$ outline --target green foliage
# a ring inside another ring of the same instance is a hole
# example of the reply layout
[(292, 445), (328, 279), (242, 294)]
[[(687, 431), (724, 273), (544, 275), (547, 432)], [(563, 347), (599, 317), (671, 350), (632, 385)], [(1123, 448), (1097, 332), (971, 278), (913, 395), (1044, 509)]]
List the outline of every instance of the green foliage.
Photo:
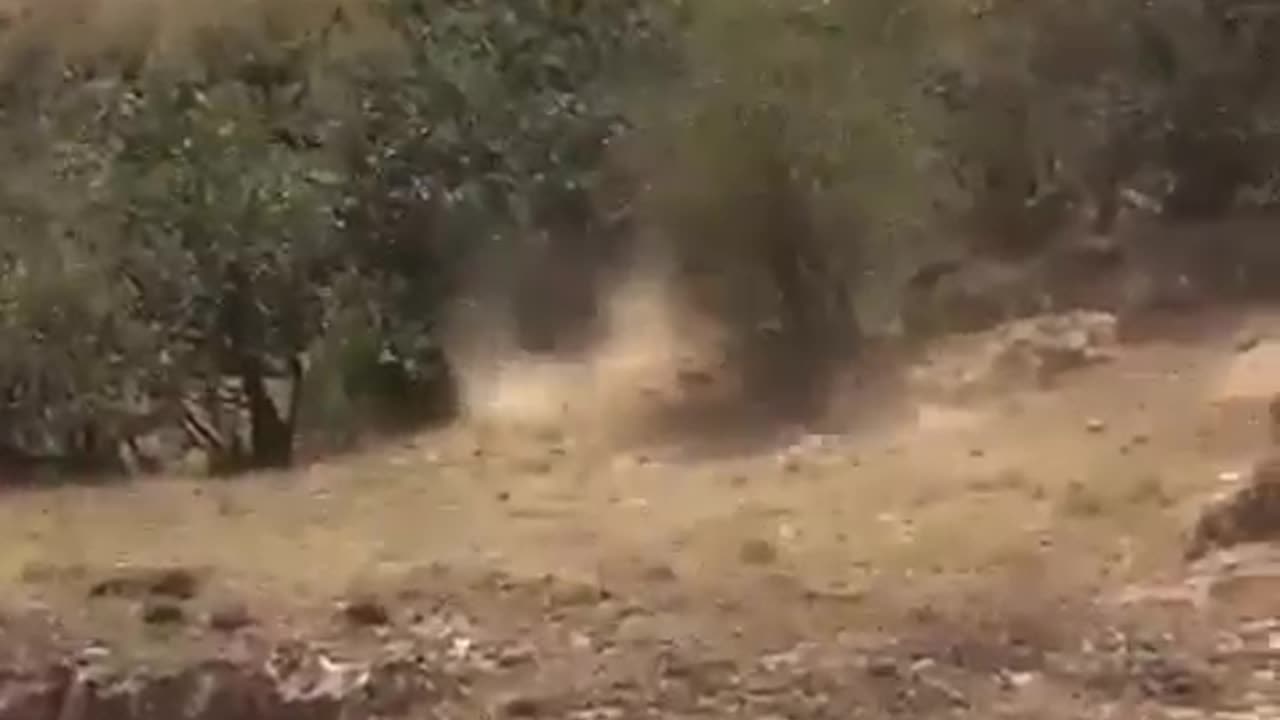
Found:
[[(232, 292), (245, 292), (240, 342), (248, 353), (279, 356), (303, 352), (322, 324), (326, 291), (340, 267), (342, 251), (334, 234), (327, 189), (309, 179), (315, 170), (308, 158), (274, 143), (242, 87), (229, 83), (211, 86), (161, 83), (126, 95), (115, 130), (119, 144), (110, 179), (122, 217), (124, 262), (140, 306), (164, 314), (154, 318), (175, 342), (191, 339), (213, 341), (234, 330), (227, 326)], [(179, 355), (205, 353), (205, 347), (181, 347)], [(244, 282), (244, 289), (228, 288), (228, 284)]]
[[(575, 306), (561, 323), (590, 322), (597, 267), (630, 243), (656, 242), (672, 260), (687, 303), (729, 329), (730, 353), (758, 386), (814, 380), (801, 394), (820, 397), (828, 360), (856, 348), (863, 332), (894, 324), (906, 279), (974, 249), (1037, 252), (1088, 208), (1098, 232), (1111, 228), (1123, 188), (1138, 187), (1176, 215), (1204, 217), (1229, 211), (1247, 190), (1265, 196), (1276, 185), (1277, 22), (1230, 1), (991, 3), (982, 7), (895, 0), (532, 1), (503, 5), (470, 0), (269, 3), (226, 22), (194, 22), (181, 34), (160, 17), (123, 21), (98, 43), (49, 34), (55, 14), (0, 38), (0, 162), (0, 453), (113, 461), (120, 447), (162, 425), (212, 426), (191, 433), (227, 469), (289, 463), (298, 434), (342, 444), (367, 430), (443, 419), (456, 410), (457, 394), (441, 328), (460, 293), (480, 275), (504, 291), (517, 324), (555, 304)], [(228, 413), (203, 399), (230, 382), (248, 405)], [(527, 332), (527, 346), (561, 347), (548, 333)]]
[[(158, 407), (189, 407), (189, 400), (231, 380), (245, 395), (247, 414), (204, 408), (213, 425), (200, 433), (214, 462), (231, 469), (289, 462), (298, 419), (294, 411), (348, 401), (403, 420), (437, 418), (455, 411), (454, 381), (438, 336), (439, 322), (468, 257), (513, 243), (539, 227), (585, 225), (593, 221), (587, 197), (619, 118), (596, 83), (632, 41), (634, 8), (543, 2), (508, 8), (467, 2), (387, 3), (372, 16), (391, 41), (370, 46), (351, 41), (348, 18), (293, 33), (267, 21), (203, 30), (192, 38), (192, 61), (113, 67), (108, 61), (92, 63), (93, 83), (75, 66), (28, 95), (21, 111), (38, 143), (30, 168), (58, 190), (34, 213), (15, 197), (7, 204), (9, 265), (0, 277), (5, 301), (13, 307), (0, 331), (7, 338), (0, 373), (10, 384), (5, 443), (13, 451), (71, 452), (67, 443), (48, 441), (74, 420), (103, 425), (106, 405), (127, 394), (141, 416)], [(304, 403), (300, 391), (332, 383), (301, 378), (298, 357), (323, 348), (338, 366), (324, 368), (340, 390), (321, 403)], [(130, 422), (108, 444), (149, 429)], [(270, 385), (288, 383), (294, 397), (283, 402)], [(331, 333), (350, 333), (353, 322), (363, 331), (345, 340)]]
[(532, 2), (499, 9), (480, 2), (391, 2), (384, 9), (395, 32), (398, 59), (388, 59), (385, 52), (365, 55), (341, 68), (359, 94), (358, 113), (345, 117), (340, 145), (354, 181), (341, 218), (346, 228), (364, 238), (365, 261), (379, 285), (393, 289), (401, 316), (434, 323), (441, 297), (455, 293), (456, 268), (481, 266), (502, 285), (515, 286), (535, 243), (544, 235), (593, 234), (598, 228), (592, 197), (598, 187), (610, 141), (623, 129), (623, 118), (609, 81), (646, 34), (640, 2), (599, 3)]
[(1095, 230), (1106, 231), (1113, 222), (1120, 186), (1135, 186), (1162, 202), (1171, 215), (1208, 217), (1229, 212), (1240, 190), (1263, 180), (1274, 165), (1275, 101), (1276, 20), (1241, 4), (1192, 1), (1167, 3), (1101, 2), (994, 3), (976, 20), (955, 23), (947, 83), (949, 155), (968, 195), (976, 231), (996, 243), (1036, 250), (1083, 205), (1093, 206)]
[(732, 329), (730, 356), (739, 359), (758, 387), (792, 383), (784, 378), (822, 377), (819, 359), (855, 346), (861, 323), (877, 321), (904, 258), (909, 257), (911, 232), (928, 214), (924, 178), (918, 174), (924, 137), (931, 132), (915, 87), (925, 62), (929, 22), (924, 3), (845, 1), (807, 3), (709, 2), (684, 5), (677, 81), (658, 84), (659, 96), (640, 94), (638, 115), (644, 118), (635, 153), (651, 188), (641, 201), (644, 221), (660, 230), (675, 257), (692, 304)]

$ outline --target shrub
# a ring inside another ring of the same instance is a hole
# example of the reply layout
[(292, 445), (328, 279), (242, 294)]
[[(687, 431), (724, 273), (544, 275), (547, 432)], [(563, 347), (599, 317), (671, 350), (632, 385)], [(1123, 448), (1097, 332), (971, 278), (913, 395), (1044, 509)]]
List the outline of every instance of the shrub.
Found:
[[(642, 222), (656, 227), (676, 265), (680, 285), (692, 307), (718, 320), (731, 331), (727, 356), (743, 361), (749, 384), (766, 388), (824, 376), (824, 362), (856, 346), (863, 322), (877, 318), (865, 308), (880, 308), (910, 252), (910, 232), (928, 207), (916, 171), (927, 148), (926, 125), (916, 88), (928, 22), (921, 4), (845, 0), (819, 3), (707, 2), (683, 7), (675, 88), (669, 82), (658, 86), (661, 97), (639, 95), (641, 128), (632, 150), (648, 190), (641, 199)], [(801, 412), (821, 384), (799, 393)]]

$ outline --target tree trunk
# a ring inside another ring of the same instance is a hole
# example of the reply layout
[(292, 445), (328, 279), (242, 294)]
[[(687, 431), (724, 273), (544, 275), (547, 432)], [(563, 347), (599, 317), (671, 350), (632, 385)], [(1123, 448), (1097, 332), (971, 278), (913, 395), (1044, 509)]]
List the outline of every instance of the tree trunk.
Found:
[(248, 402), (250, 421), (250, 462), (255, 469), (270, 468), (284, 468), (292, 465), (294, 435), (291, 418), (284, 418), (267, 390), (262, 361), (253, 355), (242, 359), (241, 377)]
[(773, 402), (790, 413), (806, 417), (818, 409), (836, 356), (855, 344), (859, 333), (842, 278), (834, 276), (832, 258), (836, 249), (822, 245), (812, 226), (804, 198), (787, 173), (785, 165), (780, 165), (772, 171), (763, 226), (764, 259), (777, 300), (781, 334), (776, 340), (780, 345), (766, 352), (768, 369), (765, 381), (776, 394)]

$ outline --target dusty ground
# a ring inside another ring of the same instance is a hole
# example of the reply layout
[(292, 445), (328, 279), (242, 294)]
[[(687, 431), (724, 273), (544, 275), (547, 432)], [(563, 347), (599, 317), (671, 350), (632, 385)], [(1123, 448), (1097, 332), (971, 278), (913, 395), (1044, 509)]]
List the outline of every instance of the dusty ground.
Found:
[[(444, 667), (437, 716), (848, 718), (852, 717), (1280, 717), (1280, 624), (1280, 574), (1196, 584), (1182, 560), (1185, 533), (1205, 499), (1234, 471), (1245, 470), (1267, 445), (1266, 401), (1280, 383), (1280, 352), (1264, 338), (1280, 331), (1280, 314), (1218, 313), (1173, 322), (1123, 346), (1114, 360), (1065, 375), (1050, 389), (995, 393), (957, 406), (900, 396), (877, 413), (848, 412), (875, 392), (833, 397), (833, 428), (853, 416), (852, 432), (817, 436), (796, 432), (738, 455), (702, 458), (668, 448), (618, 450), (606, 413), (629, 409), (622, 395), (599, 396), (601, 374), (619, 365), (541, 368), (500, 393), (468, 425), (282, 475), (226, 483), (179, 479), (9, 494), (0, 499), (0, 579), (10, 611), (0, 630), (4, 648), (99, 646), (123, 663), (160, 667), (195, 656), (263, 652), (303, 638), (340, 657), (372, 657), (409, 645), (433, 648)], [(168, 606), (123, 582), (138, 568), (189, 568), (198, 582), (191, 592), (149, 591)], [(1246, 352), (1241, 333), (1264, 340)]]

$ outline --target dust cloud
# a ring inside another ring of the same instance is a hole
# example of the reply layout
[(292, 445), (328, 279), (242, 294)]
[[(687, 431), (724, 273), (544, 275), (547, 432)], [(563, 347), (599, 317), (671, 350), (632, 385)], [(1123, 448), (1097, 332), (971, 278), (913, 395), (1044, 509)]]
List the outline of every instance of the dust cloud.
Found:
[(589, 348), (579, 353), (540, 354), (521, 351), (501, 322), (469, 328), (453, 339), (465, 422), (477, 425), (534, 429), (556, 429), (605, 440), (620, 441), (638, 438), (671, 412), (694, 402), (731, 393), (733, 384), (722, 357), (722, 333), (712, 323), (699, 320), (678, 302), (670, 274), (650, 264), (630, 269), (619, 283), (603, 292), (601, 330)]

